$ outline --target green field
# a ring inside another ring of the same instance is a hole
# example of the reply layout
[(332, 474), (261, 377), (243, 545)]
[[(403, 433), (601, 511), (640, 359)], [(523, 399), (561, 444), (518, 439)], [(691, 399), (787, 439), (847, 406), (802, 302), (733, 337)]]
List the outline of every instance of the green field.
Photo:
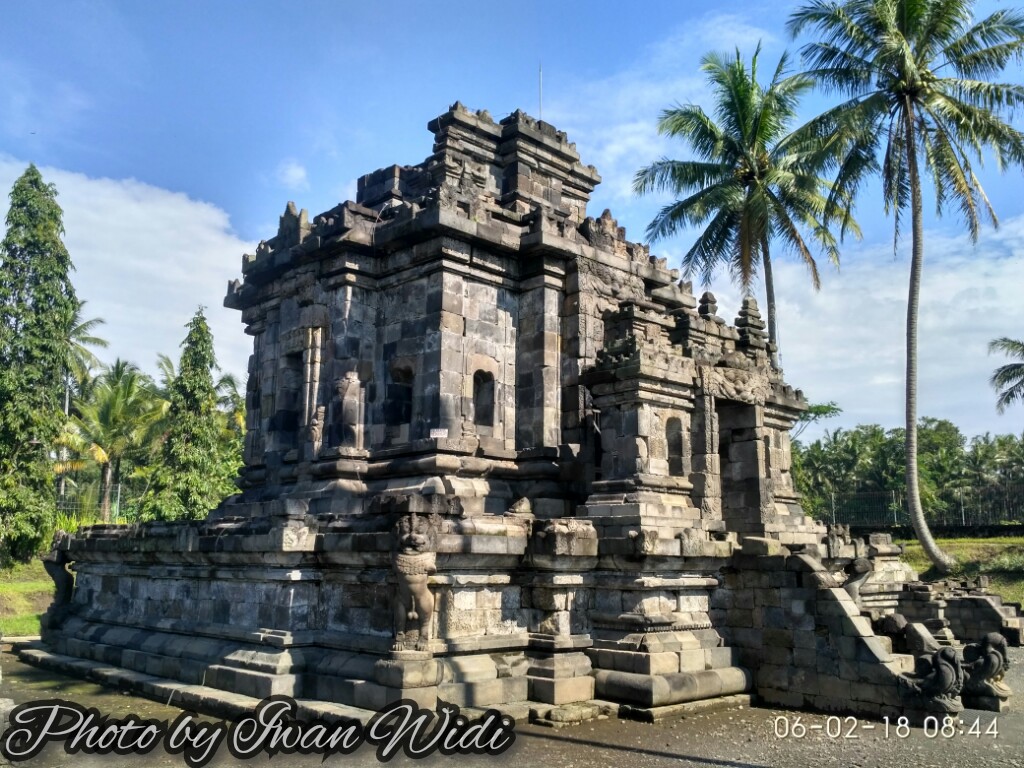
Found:
[(39, 619), (51, 602), (54, 588), (52, 581), (46, 573), (40, 560), (36, 560), (29, 563), (0, 569), (0, 633), (7, 637), (39, 634)]
[[(953, 575), (964, 577), (986, 574), (990, 577), (992, 590), (1011, 602), (1024, 602), (1024, 537), (985, 539), (939, 539), (940, 546), (958, 560), (958, 568)], [(8, 637), (39, 634), (39, 618), (51, 602), (54, 585), (43, 568), (41, 561), (37, 561), (0, 569), (0, 633)], [(904, 558), (924, 580), (937, 580), (941, 576), (931, 568), (919, 544), (914, 540), (899, 542), (905, 544)]]
[[(967, 577), (986, 575), (991, 578), (990, 589), (1010, 602), (1024, 603), (1024, 537), (1002, 537), (987, 539), (938, 539), (937, 543), (946, 552), (956, 558), (958, 565), (952, 576)], [(919, 577), (925, 580), (937, 580), (943, 577), (932, 568), (919, 543), (915, 540), (904, 540), (905, 550), (903, 557), (918, 573)]]

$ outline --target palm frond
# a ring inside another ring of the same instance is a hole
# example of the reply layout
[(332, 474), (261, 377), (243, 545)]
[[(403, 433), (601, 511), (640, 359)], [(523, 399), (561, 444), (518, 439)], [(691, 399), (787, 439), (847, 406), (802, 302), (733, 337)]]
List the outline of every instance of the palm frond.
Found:
[(941, 51), (942, 58), (961, 77), (971, 79), (987, 77), (1002, 72), (1011, 59), (1020, 58), (1024, 47), (1024, 13), (1016, 9), (1000, 9), (971, 27), (959, 29), (959, 33), (949, 39)]
[(682, 259), (682, 265), (685, 276), (699, 275), (702, 283), (706, 285), (710, 283), (716, 271), (720, 268), (728, 265), (733, 240), (738, 229), (737, 215), (733, 210), (722, 208), (711, 220), (705, 229)]
[(664, 111), (661, 116), (657, 127), (659, 134), (671, 137), (683, 137), (700, 159), (710, 160), (720, 155), (729, 139), (718, 125), (699, 106), (691, 105), (675, 106), (675, 108)]
[(647, 227), (646, 234), (649, 241), (659, 240), (673, 235), (680, 229), (686, 226), (699, 226), (718, 211), (737, 208), (743, 190), (731, 179), (700, 190), (689, 197), (672, 203), (663, 207)]
[(988, 348), (989, 353), (1001, 353), (1009, 357), (1019, 359), (1024, 363), (1024, 341), (1014, 339), (1007, 337), (1001, 337), (990, 342)]
[(689, 161), (680, 161), (663, 158), (637, 172), (634, 178), (633, 189), (638, 195), (658, 191), (669, 191), (675, 194), (683, 194), (722, 182), (728, 176), (720, 163)]
[(820, 290), (820, 276), (814, 256), (804, 241), (796, 224), (789, 215), (786, 205), (774, 195), (769, 193), (775, 204), (775, 220), (779, 226), (782, 237), (801, 258), (807, 267), (815, 290)]

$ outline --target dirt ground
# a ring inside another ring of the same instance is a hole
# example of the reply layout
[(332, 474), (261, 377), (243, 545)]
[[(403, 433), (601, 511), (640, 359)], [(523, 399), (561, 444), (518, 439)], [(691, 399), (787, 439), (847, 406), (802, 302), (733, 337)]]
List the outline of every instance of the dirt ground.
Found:
[[(1011, 669), (1006, 681), (1018, 694), (1011, 701), (1010, 711), (999, 714), (966, 710), (953, 734), (929, 737), (917, 727), (904, 736), (892, 724), (886, 736), (883, 724), (803, 712), (753, 707), (669, 719), (652, 725), (610, 718), (558, 730), (517, 722), (515, 744), (501, 756), (435, 755), (415, 762), (400, 754), (391, 765), (434, 765), (594, 768), (605, 766), (651, 768), (689, 766), (704, 768), (836, 768), (884, 766), (888, 768), (971, 768), (983, 766), (1024, 766), (1024, 649), (1011, 649)], [(121, 717), (130, 712), (146, 717), (173, 720), (180, 710), (25, 665), (6, 652), (0, 656), (0, 698), (11, 698), (17, 703), (41, 699), (58, 698), (96, 708), (104, 714)], [(130, 766), (157, 768), (185, 765), (182, 758), (157, 749), (144, 756), (67, 755), (60, 744), (52, 744), (34, 759), (19, 764), (37, 768), (56, 766), (118, 768)], [(365, 744), (351, 755), (332, 755), (322, 762), (320, 756), (266, 755), (242, 763), (222, 749), (208, 765), (335, 766), (379, 766), (373, 747)], [(977, 721), (979, 736), (968, 733)]]

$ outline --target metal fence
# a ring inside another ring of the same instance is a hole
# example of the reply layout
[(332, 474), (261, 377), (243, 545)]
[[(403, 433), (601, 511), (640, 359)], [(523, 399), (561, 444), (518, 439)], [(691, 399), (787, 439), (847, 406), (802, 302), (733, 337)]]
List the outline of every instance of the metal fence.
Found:
[[(944, 527), (964, 527), (1024, 525), (1024, 485), (966, 487), (946, 490), (930, 503), (925, 504), (926, 517), (931, 525)], [(813, 511), (813, 515), (825, 522), (876, 528), (899, 527), (911, 525), (905, 496), (898, 492), (874, 493), (835, 494), (826, 499), (824, 504)]]
[[(71, 492), (57, 497), (56, 508), (58, 519), (64, 526), (93, 524), (101, 520), (101, 500), (94, 487), (83, 489), (79, 492)], [(109, 517), (111, 523), (129, 523), (137, 520), (141, 495), (134, 489), (122, 484), (112, 484), (110, 495)]]

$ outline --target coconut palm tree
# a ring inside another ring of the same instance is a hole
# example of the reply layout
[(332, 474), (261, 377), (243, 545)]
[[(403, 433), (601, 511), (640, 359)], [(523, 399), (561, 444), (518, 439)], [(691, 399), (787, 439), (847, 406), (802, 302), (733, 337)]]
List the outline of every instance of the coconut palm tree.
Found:
[(997, 440), (1000, 447), (1000, 473), (1002, 482), (1009, 484), (1024, 484), (1024, 434), (1018, 437), (1011, 435), (1000, 436)]
[(650, 241), (668, 237), (689, 226), (704, 229), (682, 260), (686, 275), (699, 274), (706, 284), (720, 267), (728, 268), (748, 294), (758, 270), (762, 271), (766, 293), (769, 342), (777, 346), (778, 336), (775, 291), (770, 248), (776, 242), (797, 253), (808, 269), (815, 289), (821, 284), (813, 246), (820, 247), (832, 262), (838, 265), (837, 241), (825, 223), (828, 215), (842, 220), (844, 228), (859, 234), (841, 195), (829, 195), (821, 174), (832, 167), (825, 140), (804, 130), (790, 131), (801, 96), (814, 86), (811, 78), (786, 75), (787, 57), (783, 54), (767, 87), (757, 83), (759, 46), (748, 69), (737, 50), (734, 58), (716, 53), (706, 54), (701, 65), (714, 91), (714, 117), (692, 103), (663, 111), (657, 128), (660, 134), (682, 138), (697, 157), (691, 160), (662, 159), (636, 172), (633, 189), (639, 194), (666, 190), (679, 198), (662, 208), (646, 229)]
[(989, 345), (989, 352), (1000, 352), (1020, 362), (1012, 362), (999, 367), (993, 374), (989, 383), (1000, 392), (997, 401), (997, 409), (999, 413), (1003, 413), (1007, 407), (1016, 402), (1024, 402), (1024, 341), (1003, 337), (992, 341)]
[(111, 493), (114, 482), (119, 478), (121, 462), (127, 456), (148, 450), (153, 436), (152, 426), (162, 415), (162, 402), (154, 395), (152, 381), (133, 364), (118, 359), (101, 377), (90, 401), (76, 403), (78, 413), (71, 419), (79, 435), (78, 451), (89, 455), (100, 466), (100, 513), (104, 522), (110, 521)]
[(93, 370), (100, 367), (100, 363), (89, 347), (107, 348), (108, 344), (106, 340), (93, 334), (96, 328), (106, 322), (102, 317), (83, 319), (86, 301), (79, 301), (69, 322), (66, 337), (64, 342), (67, 352), (67, 370), (65, 375), (67, 388), (65, 414), (69, 413), (69, 404), (71, 389), (76, 383), (88, 378)]
[(972, 16), (973, 0), (812, 0), (792, 14), (788, 25), (793, 36), (810, 29), (820, 33), (820, 39), (801, 48), (807, 71), (824, 89), (847, 99), (817, 120), (819, 127), (828, 126), (844, 145), (844, 157), (831, 193), (844, 202), (854, 196), (868, 177), (880, 172), (885, 210), (895, 216), (895, 243), (899, 242), (904, 213), (911, 211), (912, 247), (906, 330), (906, 429), (905, 468), (909, 511), (917, 536), (928, 556), (940, 571), (948, 572), (956, 562), (936, 545), (924, 516), (918, 480), (917, 406), (917, 329), (921, 276), (924, 258), (922, 176), (932, 179), (939, 213), (951, 204), (963, 215), (973, 241), (977, 239), (982, 217), (997, 218), (974, 171), (986, 151), (1000, 167), (1024, 164), (1024, 136), (1002, 119), (1005, 111), (1024, 105), (1024, 87), (987, 81), (1002, 72), (1009, 60), (1024, 54), (1024, 13), (1009, 9), (1000, 10), (974, 24)]
[(964, 457), (965, 473), (969, 485), (974, 488), (983, 488), (999, 483), (999, 451), (998, 444), (987, 431), (984, 435), (976, 436), (972, 439)]
[[(64, 400), (64, 416), (70, 418), (73, 392), (77, 392), (81, 397), (93, 380), (93, 371), (101, 364), (89, 347), (107, 348), (108, 342), (104, 339), (93, 334), (95, 329), (106, 321), (101, 318), (82, 319), (86, 301), (77, 301), (68, 325), (64, 343), (66, 351), (66, 364), (63, 376), (65, 389)], [(62, 434), (58, 467), (70, 467), (67, 445), (63, 444), (66, 440)], [(66, 490), (66, 471), (58, 474), (58, 497), (64, 499)]]

